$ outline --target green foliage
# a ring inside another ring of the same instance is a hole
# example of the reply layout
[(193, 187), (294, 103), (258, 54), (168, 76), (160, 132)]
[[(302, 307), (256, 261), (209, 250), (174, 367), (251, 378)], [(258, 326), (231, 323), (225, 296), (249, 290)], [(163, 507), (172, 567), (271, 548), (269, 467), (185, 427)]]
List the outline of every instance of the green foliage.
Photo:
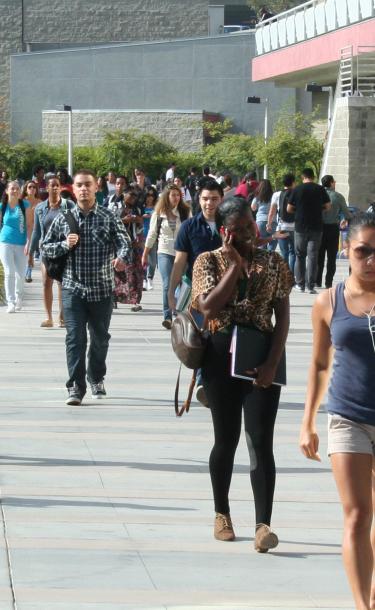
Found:
[(319, 175), (324, 146), (323, 142), (312, 135), (312, 123), (315, 115), (306, 116), (300, 113), (294, 114), (282, 113), (274, 126), (272, 136), (268, 138), (267, 147), (264, 143), (264, 139), (257, 135), (256, 157), (259, 166), (268, 163), (270, 180), (277, 186), (281, 186), (282, 176), (287, 172), (294, 172), (298, 178), (304, 167), (312, 167), (316, 175)]
[(275, 14), (282, 12), (302, 4), (301, 0), (271, 0), (267, 1), (263, 0), (248, 0), (248, 5), (252, 8), (257, 12), (264, 6), (271, 12)]
[(231, 119), (227, 118), (222, 121), (211, 122), (211, 121), (203, 121), (203, 127), (205, 134), (206, 139), (209, 140), (209, 143), (214, 143), (221, 140), (233, 127), (233, 122)]
[(256, 139), (252, 136), (241, 134), (227, 134), (217, 143), (205, 146), (203, 152), (204, 161), (213, 168), (221, 172), (228, 171), (238, 176), (242, 176), (248, 171), (254, 168), (255, 162), (255, 145)]

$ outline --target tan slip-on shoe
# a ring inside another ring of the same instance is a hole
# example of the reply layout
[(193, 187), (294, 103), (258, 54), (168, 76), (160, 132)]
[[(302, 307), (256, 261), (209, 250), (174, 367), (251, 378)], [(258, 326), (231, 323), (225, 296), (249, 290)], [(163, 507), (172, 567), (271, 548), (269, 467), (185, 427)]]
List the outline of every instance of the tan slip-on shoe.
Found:
[(254, 543), (254, 547), (257, 552), (261, 553), (265, 553), (269, 550), (274, 548), (278, 546), (279, 541), (277, 536), (271, 529), (268, 525), (260, 523), (256, 525), (256, 530)]
[(54, 326), (53, 321), (54, 320), (49, 319), (45, 319), (47, 320), (41, 321), (43, 322), (39, 325), (43, 328), (52, 328)]
[(226, 514), (216, 513), (215, 519), (214, 530), (214, 536), (217, 540), (224, 541), (232, 541), (235, 539), (235, 535), (230, 515)]

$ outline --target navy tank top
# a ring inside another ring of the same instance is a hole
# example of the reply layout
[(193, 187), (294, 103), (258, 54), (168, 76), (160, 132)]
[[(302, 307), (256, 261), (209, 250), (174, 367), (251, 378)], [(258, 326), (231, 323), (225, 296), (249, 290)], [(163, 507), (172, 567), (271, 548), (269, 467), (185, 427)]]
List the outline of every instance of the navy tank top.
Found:
[[(375, 425), (375, 355), (368, 317), (361, 317), (352, 315), (347, 308), (344, 296), (344, 283), (339, 283), (336, 288), (336, 295), (330, 329), (332, 343), (335, 349), (333, 369), (328, 395), (327, 412), (337, 414), (354, 421), (367, 424)], [(371, 319), (373, 337), (375, 342), (375, 315)]]

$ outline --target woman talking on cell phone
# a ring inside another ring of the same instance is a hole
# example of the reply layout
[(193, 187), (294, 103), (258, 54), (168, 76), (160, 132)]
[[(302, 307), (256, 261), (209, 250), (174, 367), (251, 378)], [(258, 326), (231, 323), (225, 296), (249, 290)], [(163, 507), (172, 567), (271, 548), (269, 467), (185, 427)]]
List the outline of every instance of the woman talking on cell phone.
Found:
[[(256, 247), (256, 226), (247, 201), (241, 197), (233, 197), (220, 204), (217, 210), (216, 225), (222, 232), (223, 244), (219, 249), (201, 254), (196, 260), (193, 271), (192, 296), (192, 306), (203, 314), (208, 323), (210, 334), (202, 368), (203, 384), (211, 411), (215, 438), (209, 463), (216, 515), (214, 529), (214, 538), (224, 541), (234, 540), (235, 536), (231, 518), (228, 498), (236, 449), (240, 438), (242, 414), (243, 410), (246, 436), (250, 457), (250, 475), (255, 504), (255, 549), (259, 552), (265, 552), (278, 545), (278, 537), (270, 529), (275, 481), (275, 465), (273, 451), (273, 435), (280, 395), (280, 386), (273, 383), (278, 366), (283, 353), (289, 326), (289, 296), (294, 280), (287, 265), (279, 255)], [(258, 368), (255, 382), (232, 377), (230, 371), (230, 348), (234, 326), (254, 327), (266, 334), (272, 334), (272, 342), (267, 358)], [(275, 315), (275, 327), (271, 322)]]
[(374, 564), (375, 538), (372, 529), (374, 507), (372, 497), (374, 486), (373, 470), (375, 441), (375, 218), (363, 212), (352, 219), (349, 226), (347, 251), (352, 275), (345, 281), (321, 293), (316, 299), (312, 313), (314, 343), (300, 443), (302, 451), (308, 459), (319, 460), (319, 440), (315, 425), (316, 414), (327, 390), (332, 360), (333, 369), (328, 392), (328, 451), (344, 514), (343, 559), (357, 610), (370, 610), (375, 608), (375, 587), (371, 588)]

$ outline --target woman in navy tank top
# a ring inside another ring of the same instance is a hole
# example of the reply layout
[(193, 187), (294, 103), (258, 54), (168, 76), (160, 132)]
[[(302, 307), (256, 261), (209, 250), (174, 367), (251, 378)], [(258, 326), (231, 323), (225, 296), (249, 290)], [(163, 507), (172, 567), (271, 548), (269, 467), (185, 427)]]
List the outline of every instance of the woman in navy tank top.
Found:
[(375, 532), (371, 535), (374, 510), (371, 490), (375, 487), (373, 471), (375, 451), (375, 217), (362, 213), (351, 220), (348, 236), (348, 255), (352, 273), (344, 283), (337, 285), (335, 290), (324, 291), (317, 297), (312, 314), (314, 343), (300, 443), (302, 452), (308, 459), (321, 460), (318, 452), (319, 440), (315, 425), (316, 414), (323, 399), (331, 376), (328, 394), (328, 451), (344, 514), (343, 559), (357, 610), (370, 610), (375, 608), (375, 586), (371, 587), (374, 564)]

